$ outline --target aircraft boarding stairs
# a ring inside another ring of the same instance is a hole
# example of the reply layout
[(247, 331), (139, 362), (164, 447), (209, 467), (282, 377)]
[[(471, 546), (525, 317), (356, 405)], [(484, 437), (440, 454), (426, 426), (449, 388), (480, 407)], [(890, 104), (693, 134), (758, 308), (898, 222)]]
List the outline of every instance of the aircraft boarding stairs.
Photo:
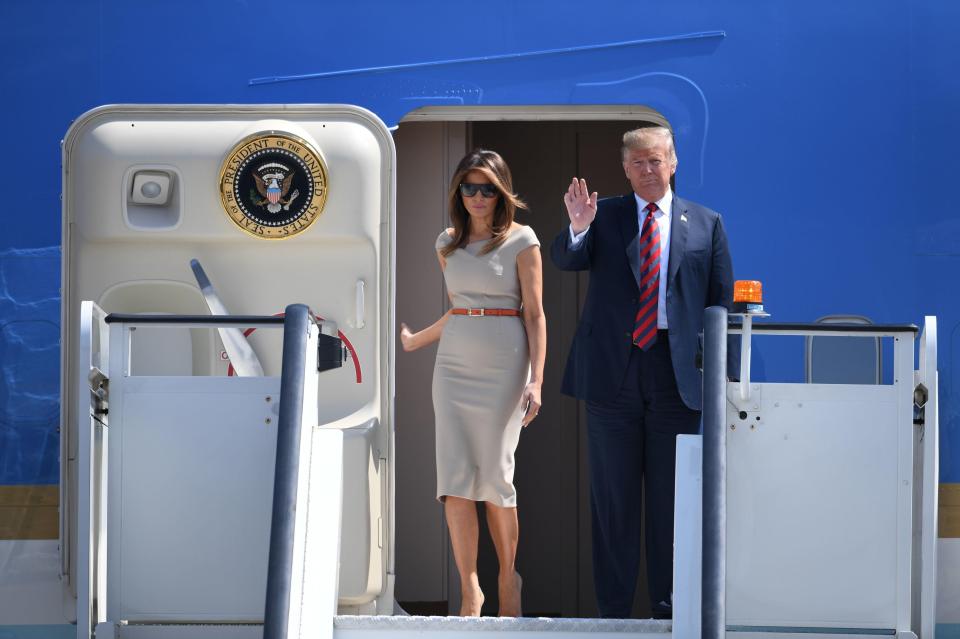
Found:
[[(705, 438), (701, 460), (700, 437), (683, 437), (678, 447), (675, 615), (673, 623), (649, 620), (411, 618), (394, 609), (392, 580), (377, 593), (376, 616), (336, 615), (352, 609), (337, 591), (371, 565), (342, 550), (375, 527), (343, 499), (347, 483), (362, 481), (364, 460), (345, 451), (343, 428), (317, 422), (317, 392), (325, 371), (343, 364), (343, 349), (333, 323), (316, 320), (305, 305), (289, 306), (284, 317), (108, 315), (91, 302), (82, 303), (79, 366), (81, 423), (77, 611), (78, 637), (213, 638), (294, 637), (360, 639), (386, 634), (407, 637), (547, 633), (554, 637), (617, 636), (732, 637), (777, 636), (933, 636), (936, 490), (936, 323), (928, 317), (920, 343), (919, 370), (912, 369), (916, 327), (861, 326), (856, 334), (894, 339), (894, 383), (885, 385), (765, 384), (750, 381), (751, 318), (730, 329), (743, 334), (743, 379), (728, 383), (724, 371), (727, 325), (726, 309), (708, 309), (705, 342)], [(139, 328), (254, 326), (284, 329), (281, 377), (138, 376), (132, 337)], [(752, 325), (753, 333), (850, 336), (849, 326)]]
[[(377, 536), (382, 522), (368, 518), (367, 502), (380, 500), (375, 486), (364, 485), (371, 449), (362, 441), (365, 430), (347, 418), (331, 424), (318, 424), (317, 396), (324, 372), (341, 366), (346, 357), (335, 323), (319, 319), (304, 305), (290, 305), (281, 317), (106, 313), (91, 301), (81, 305), (78, 369), (80, 419), (77, 574), (77, 637), (142, 637), (241, 638), (254, 637), (359, 637), (374, 633), (451, 633), (547, 630), (575, 636), (601, 631), (634, 634), (654, 630), (669, 637), (669, 623), (649, 621), (419, 618), (394, 615), (393, 582), (388, 579), (365, 606), (363, 592), (380, 566), (379, 558), (363, 552), (370, 536)], [(156, 350), (137, 346), (138, 331), (169, 347), (156, 331), (240, 327), (283, 328), (281, 376), (240, 377), (138, 374), (138, 356), (157, 357)], [(357, 616), (357, 612), (378, 613), (382, 616)]]

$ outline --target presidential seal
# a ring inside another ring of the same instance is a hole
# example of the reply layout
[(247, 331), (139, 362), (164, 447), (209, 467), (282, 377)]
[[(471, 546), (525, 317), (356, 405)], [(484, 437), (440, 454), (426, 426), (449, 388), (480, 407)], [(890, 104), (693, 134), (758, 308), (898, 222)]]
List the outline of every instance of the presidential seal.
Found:
[(222, 166), (219, 186), (222, 205), (230, 219), (242, 230), (257, 238), (268, 239), (284, 239), (305, 231), (321, 214), (327, 195), (327, 169), (321, 156), (309, 143), (297, 136), (285, 132), (268, 131), (255, 134), (244, 139), (229, 152)]

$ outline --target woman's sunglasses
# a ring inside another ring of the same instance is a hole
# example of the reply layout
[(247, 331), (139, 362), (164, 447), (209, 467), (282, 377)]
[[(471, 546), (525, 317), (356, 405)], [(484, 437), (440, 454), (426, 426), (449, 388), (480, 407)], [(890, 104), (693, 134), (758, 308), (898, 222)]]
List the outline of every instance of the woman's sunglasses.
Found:
[(495, 198), (498, 194), (498, 190), (495, 185), (488, 183), (482, 184), (468, 183), (464, 182), (459, 185), (459, 188), (462, 195), (466, 197), (473, 197), (479, 191), (484, 198)]

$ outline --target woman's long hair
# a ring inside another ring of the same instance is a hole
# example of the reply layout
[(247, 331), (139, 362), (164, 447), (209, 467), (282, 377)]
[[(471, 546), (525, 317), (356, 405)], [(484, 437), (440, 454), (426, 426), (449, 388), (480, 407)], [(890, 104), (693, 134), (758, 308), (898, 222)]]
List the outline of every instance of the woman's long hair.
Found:
[(461, 183), (471, 171), (482, 172), (499, 191), (492, 224), (492, 236), (480, 252), (481, 255), (488, 253), (502, 244), (509, 233), (517, 209), (527, 209), (526, 205), (513, 190), (511, 173), (506, 163), (498, 153), (483, 149), (477, 149), (467, 154), (459, 163), (452, 179), (448, 193), (448, 211), (454, 231), (453, 240), (440, 250), (444, 258), (457, 249), (465, 246), (468, 242), (470, 216), (465, 207), (459, 189)]

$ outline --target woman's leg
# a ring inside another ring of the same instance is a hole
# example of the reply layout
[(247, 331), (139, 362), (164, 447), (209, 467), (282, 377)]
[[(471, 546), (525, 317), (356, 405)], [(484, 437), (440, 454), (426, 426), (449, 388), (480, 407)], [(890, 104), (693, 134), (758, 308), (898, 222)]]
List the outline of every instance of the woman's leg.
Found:
[(484, 597), (480, 588), (477, 571), (478, 535), (478, 519), (475, 501), (447, 495), (445, 499), (445, 513), (456, 564), (461, 581), (462, 602), (460, 616), (480, 616)]
[(487, 522), (499, 561), (498, 591), (500, 616), (521, 616), (521, 593), (522, 581), (515, 569), (515, 562), (519, 531), (517, 511), (516, 507), (502, 507), (486, 502)]

